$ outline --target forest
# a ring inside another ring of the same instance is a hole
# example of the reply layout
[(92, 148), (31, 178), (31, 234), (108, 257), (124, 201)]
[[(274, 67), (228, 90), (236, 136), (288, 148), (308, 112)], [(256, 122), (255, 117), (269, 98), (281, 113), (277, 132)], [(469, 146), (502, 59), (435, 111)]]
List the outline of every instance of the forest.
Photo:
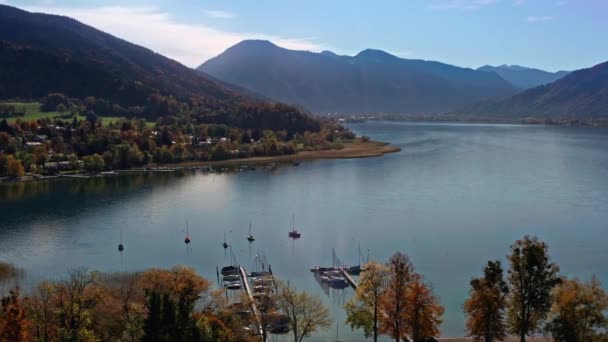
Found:
[[(21, 118), (26, 110), (14, 105), (0, 105), (0, 113), (17, 116), (10, 122), (5, 118), (0, 121), (0, 177), (21, 177), (26, 173), (46, 175), (52, 175), (65, 170), (97, 173), (107, 170), (127, 169), (152, 164), (174, 164), (189, 161), (203, 162), (260, 156), (272, 156), (296, 153), (301, 150), (340, 149), (344, 143), (356, 138), (352, 132), (332, 122), (314, 119), (295, 111), (289, 115), (289, 107), (281, 104), (260, 104), (242, 107), (240, 112), (230, 113), (216, 113), (196, 116), (188, 106), (166, 97), (154, 97), (146, 108), (131, 109), (140, 118), (132, 118), (119, 106), (111, 106), (106, 100), (87, 97), (82, 101), (55, 92), (43, 98), (40, 111), (55, 112), (59, 116), (27, 120)], [(105, 125), (99, 113), (121, 116), (128, 115)], [(150, 118), (158, 117), (159, 113), (166, 113), (153, 122), (147, 121), (141, 113), (151, 112)]]

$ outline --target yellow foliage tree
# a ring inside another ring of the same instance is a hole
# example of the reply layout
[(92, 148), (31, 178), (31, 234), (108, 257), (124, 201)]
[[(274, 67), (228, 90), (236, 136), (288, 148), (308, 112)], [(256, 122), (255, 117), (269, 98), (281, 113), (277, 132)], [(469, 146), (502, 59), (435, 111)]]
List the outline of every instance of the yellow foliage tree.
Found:
[(8, 155), (7, 160), (7, 175), (10, 177), (21, 177), (24, 175), (25, 171), (22, 163), (21, 160), (20, 160), (16, 158), (12, 155)]

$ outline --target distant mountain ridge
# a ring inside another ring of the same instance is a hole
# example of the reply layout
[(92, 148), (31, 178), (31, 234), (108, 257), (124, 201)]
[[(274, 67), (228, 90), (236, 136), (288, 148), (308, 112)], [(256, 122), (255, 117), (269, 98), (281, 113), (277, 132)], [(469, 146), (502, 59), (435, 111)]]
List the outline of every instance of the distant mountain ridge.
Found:
[(517, 65), (503, 65), (495, 67), (487, 65), (476, 69), (480, 71), (492, 72), (496, 73), (519, 89), (523, 90), (551, 83), (569, 74), (568, 71), (549, 72), (537, 69), (525, 67)]
[(223, 123), (244, 128), (255, 127), (279, 130), (284, 129), (299, 131), (320, 129), (320, 122), (291, 106), (265, 102), (263, 98), (225, 84), (148, 49), (123, 40), (67, 17), (29, 12), (5, 5), (0, 5), (0, 90), (0, 99), (40, 99), (50, 93), (62, 93), (69, 97), (81, 99), (92, 96), (108, 104), (97, 114), (104, 115), (117, 106), (122, 107), (130, 115), (144, 115), (153, 121), (162, 116), (173, 115), (186, 111), (195, 116), (201, 122)]
[(504, 117), (519, 118), (530, 117), (560, 119), (558, 118), (578, 119), (608, 118), (608, 62), (604, 62), (593, 67), (572, 72), (560, 79), (552, 83), (527, 90), (511, 97), (493, 101), (486, 101), (455, 112), (461, 115), (476, 115), (488, 117)]
[(301, 105), (316, 113), (393, 113), (397, 114), (442, 112), (486, 99), (512, 95), (517, 91), (512, 85), (496, 74), (473, 70), (431, 61), (403, 59), (380, 50), (367, 49), (354, 56), (341, 56), (329, 51), (317, 53), (284, 49), (267, 41), (255, 40), (246, 40), (231, 47), (221, 54), (205, 62), (197, 69), (223, 81), (243, 87), (267, 97), (292, 104)]

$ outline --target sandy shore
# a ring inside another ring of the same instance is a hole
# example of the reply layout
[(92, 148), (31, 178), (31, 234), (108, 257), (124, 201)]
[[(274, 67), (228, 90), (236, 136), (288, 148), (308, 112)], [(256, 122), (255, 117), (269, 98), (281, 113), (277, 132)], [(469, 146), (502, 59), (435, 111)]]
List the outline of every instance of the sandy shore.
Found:
[[(292, 155), (270, 156), (231, 159), (219, 161), (201, 162), (187, 162), (176, 164), (148, 164), (145, 168), (175, 169), (224, 166), (257, 165), (265, 165), (271, 163), (288, 163), (298, 161), (321, 159), (365, 158), (383, 156), (384, 154), (397, 152), (402, 149), (392, 146), (387, 143), (373, 141), (365, 142), (358, 140), (353, 142), (344, 144), (344, 148), (337, 150), (303, 151)], [(98, 177), (110, 175), (111, 171), (104, 174), (93, 175), (83, 174), (76, 174), (53, 176), (39, 176), (33, 177), (29, 175), (17, 179), (9, 178), (0, 178), (0, 183), (5, 182), (17, 182), (50, 179), (62, 177), (67, 178), (85, 178)], [(117, 170), (117, 172), (140, 172), (148, 170), (140, 168), (123, 170)]]
[(162, 165), (156, 164), (149, 164), (148, 167), (179, 167), (222, 166), (248, 164), (261, 164), (287, 162), (318, 159), (334, 159), (379, 157), (385, 154), (397, 152), (402, 149), (392, 146), (387, 143), (372, 141), (368, 142), (357, 141), (344, 144), (344, 149), (334, 150), (308, 151), (303, 151), (293, 155), (267, 156), (231, 159), (222, 161), (200, 162), (187, 162), (176, 164), (166, 164)]

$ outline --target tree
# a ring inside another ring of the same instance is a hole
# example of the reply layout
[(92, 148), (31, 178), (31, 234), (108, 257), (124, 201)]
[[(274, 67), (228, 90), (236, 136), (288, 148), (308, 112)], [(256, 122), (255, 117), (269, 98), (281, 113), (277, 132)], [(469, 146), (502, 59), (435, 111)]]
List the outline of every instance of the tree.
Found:
[(74, 154), (70, 154), (68, 158), (70, 165), (73, 170), (78, 170), (80, 167), (80, 163), (77, 156)]
[(47, 342), (52, 340), (56, 336), (57, 326), (55, 318), (56, 314), (54, 296), (55, 288), (54, 284), (45, 281), (38, 285), (34, 293), (27, 302), (27, 308), (28, 316), (32, 318), (33, 325), (35, 328), (33, 333), (37, 341), (42, 341)]
[(61, 114), (64, 114), (67, 110), (67, 108), (65, 104), (61, 103), (57, 105), (55, 110), (57, 110), (55, 111)]
[(98, 173), (104, 170), (105, 164), (104, 160), (101, 156), (97, 154), (92, 154), (94, 155), (84, 157), (83, 160), (84, 165), (84, 169), (89, 172)]
[(545, 329), (550, 334), (556, 342), (576, 342), (580, 341), (591, 342), (597, 342), (606, 341), (605, 333), (608, 328), (608, 318), (606, 313), (608, 309), (608, 295), (601, 285), (597, 278), (593, 277), (589, 282), (582, 282), (577, 279), (570, 280), (564, 279), (561, 285), (556, 287), (553, 292), (554, 302), (549, 317), (549, 321)]
[(145, 291), (147, 299), (147, 309), (149, 313), (144, 323), (144, 334), (143, 341), (155, 341), (164, 340), (168, 341), (179, 340), (193, 336), (196, 325), (193, 315), (195, 304), (202, 294), (206, 293), (210, 286), (209, 282), (195, 273), (193, 269), (186, 267), (175, 267), (170, 270), (151, 269), (143, 274), (139, 281), (141, 288)]
[(303, 338), (320, 329), (326, 329), (330, 327), (332, 323), (328, 309), (319, 298), (312, 296), (306, 292), (299, 292), (288, 285), (280, 285), (278, 297), (280, 305), (283, 309), (284, 313), (288, 316), (289, 324), (293, 334), (294, 342), (301, 342)]
[(2, 320), (4, 321), (0, 326), (0, 340), (5, 341), (23, 342), (28, 341), (28, 327), (29, 323), (26, 317), (25, 310), (20, 295), (19, 287), (9, 292), (9, 296), (2, 299), (1, 303), (2, 309)]
[(551, 307), (551, 290), (561, 282), (557, 274), (559, 270), (556, 264), (550, 262), (548, 254), (548, 246), (536, 238), (526, 236), (511, 246), (511, 254), (508, 258), (510, 262), (509, 279), (511, 294), (508, 301), (508, 321), (511, 333), (519, 335), (521, 342), (526, 342), (526, 337), (536, 332), (544, 321)]
[(407, 334), (406, 316), (407, 294), (407, 287), (414, 274), (414, 268), (409, 258), (406, 254), (397, 251), (390, 259), (388, 264), (389, 272), (389, 276), (387, 289), (381, 303), (382, 319), (380, 323), (380, 332), (384, 334), (388, 334), (398, 342), (402, 339), (405, 339)]
[(484, 269), (484, 277), (471, 279), (469, 297), (465, 302), (463, 307), (467, 320), (466, 325), (470, 335), (477, 341), (493, 342), (495, 339), (503, 341), (507, 335), (506, 328), (505, 313), (507, 301), (507, 296), (509, 291), (507, 284), (503, 278), (503, 270), (500, 261), (489, 261)]
[(345, 306), (347, 317), (346, 323), (350, 324), (352, 329), (363, 329), (365, 338), (373, 337), (377, 342), (378, 334), (379, 307), (388, 277), (388, 269), (384, 265), (371, 261), (364, 266), (364, 271), (361, 275), (357, 289), (354, 297), (349, 300)]
[(413, 342), (423, 342), (430, 338), (439, 335), (439, 327), (442, 322), (442, 316), (445, 310), (439, 303), (439, 298), (433, 292), (429, 285), (425, 284), (421, 275), (414, 275), (413, 280), (409, 282), (406, 295), (407, 299), (407, 305), (405, 309), (405, 315), (409, 333), (410, 333)]
[(59, 340), (76, 341), (85, 341), (94, 340), (92, 314), (93, 311), (101, 299), (98, 291), (90, 286), (94, 280), (91, 275), (85, 268), (77, 268), (70, 271), (67, 279), (58, 283), (54, 287), (54, 295), (56, 303), (55, 311), (57, 316)]
[(6, 165), (7, 163), (7, 176), (12, 177), (21, 177), (24, 175), (25, 171), (22, 163), (21, 160), (20, 160), (16, 158), (12, 155), (8, 155)]
[(33, 157), (36, 165), (43, 166), (46, 162), (48, 158), (47, 149), (43, 146), (38, 146), (40, 147), (36, 147), (33, 151)]

